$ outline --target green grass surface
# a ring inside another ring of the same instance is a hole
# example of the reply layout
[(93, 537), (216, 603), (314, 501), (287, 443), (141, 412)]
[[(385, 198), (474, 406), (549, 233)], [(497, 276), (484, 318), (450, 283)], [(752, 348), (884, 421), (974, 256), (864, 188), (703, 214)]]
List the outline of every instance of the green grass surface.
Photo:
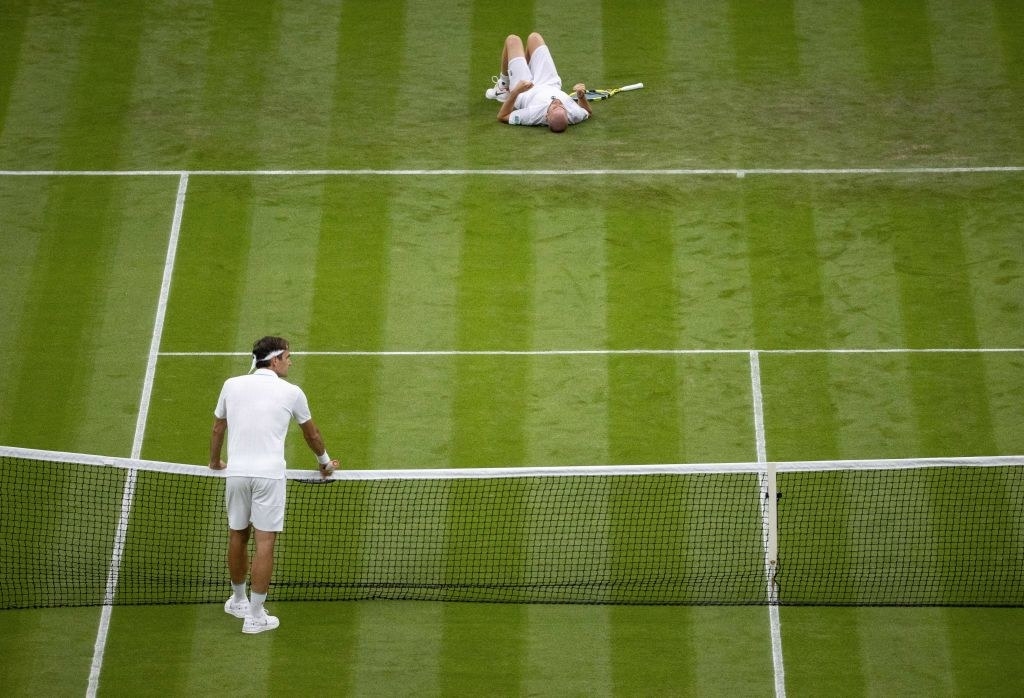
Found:
[[(1021, 166), (1024, 154), (1024, 13), (1017, 2), (686, 2), (425, 2), (388, 0), (291, 4), (15, 2), (0, 11), (0, 170), (171, 170), (165, 177), (0, 177), (0, 443), (124, 456), (131, 452), (180, 169), (190, 174), (161, 352), (244, 352), (259, 334), (281, 332), (301, 350), (682, 348), (760, 350), (767, 454), (774, 459), (922, 457), (1024, 453), (1024, 222), (1021, 172), (935, 174), (497, 177), (484, 175), (315, 177), (211, 176), (196, 169), (875, 168)], [(247, 639), (216, 605), (114, 608), (100, 694), (597, 695), (770, 695), (773, 685), (768, 613), (764, 608), (648, 608), (346, 602), (272, 605), (283, 621), (276, 633)], [(665, 356), (296, 357), (294, 379), (305, 387), (332, 453), (351, 466), (375, 468), (755, 460), (748, 357), (742, 353)], [(786, 608), (780, 610), (787, 688), (790, 694), (1018, 695), (1024, 691), (1020, 610)], [(482, 99), (506, 33), (544, 32), (565, 79), (608, 88), (642, 79), (648, 87), (596, 105), (596, 118), (560, 136), (497, 124), (495, 103)], [(0, 688), (8, 695), (77, 695), (86, 690), (99, 610), (2, 611)], [(141, 450), (149, 458), (202, 463), (219, 382), (248, 368), (243, 357), (161, 356)], [(781, 354), (773, 349), (1009, 349), (1007, 353)], [(312, 462), (293, 433), (288, 457), (303, 468)]]

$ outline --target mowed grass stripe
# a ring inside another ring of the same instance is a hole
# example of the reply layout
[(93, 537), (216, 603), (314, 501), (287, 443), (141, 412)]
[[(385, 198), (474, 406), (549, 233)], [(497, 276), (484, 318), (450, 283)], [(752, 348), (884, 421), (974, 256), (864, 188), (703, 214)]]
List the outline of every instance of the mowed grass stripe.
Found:
[[(626, 187), (611, 200), (605, 213), (606, 257), (607, 346), (612, 349), (663, 346), (675, 344), (680, 319), (675, 274), (675, 249), (671, 211), (652, 204), (638, 210), (633, 205), (635, 200), (651, 201), (652, 193), (640, 187)], [(670, 462), (678, 447), (681, 416), (678, 411), (679, 379), (674, 361), (667, 357), (646, 359), (609, 355), (608, 360), (609, 388), (609, 456), (612, 463)]]
[(143, 5), (145, 13), (138, 30), (140, 34), (133, 89), (129, 104), (128, 129), (120, 153), (122, 166), (150, 170), (160, 163), (169, 168), (188, 166), (197, 147), (201, 148), (206, 136), (202, 115), (205, 107), (203, 86), (207, 79), (208, 53), (214, 26), (211, 21), (212, 3), (202, 2), (183, 4), (168, 0), (154, 0)]
[[(916, 348), (936, 342), (959, 346), (977, 346), (976, 322), (963, 239), (962, 211), (954, 202), (926, 193), (923, 198), (892, 202), (890, 210), (890, 225), (895, 232), (893, 246), (906, 343)], [(920, 454), (926, 456), (954, 452), (965, 455), (993, 454), (995, 448), (982, 357), (978, 355), (964, 355), (951, 362), (950, 356), (910, 354), (906, 356), (914, 399)]]
[[(86, 34), (85, 23), (80, 13), (70, 12), (49, 14), (33, 13), (27, 18), (18, 61), (10, 65), (11, 83), (3, 128), (0, 132), (0, 161), (6, 166), (30, 162), (32, 167), (54, 168), (59, 166), (58, 139), (74, 105), (75, 79), (81, 58), (82, 40)], [(46, 89), (39, 89), (39, 85), (46, 85)]]
[(275, 179), (255, 178), (252, 183), (251, 208), (246, 217), (247, 228), (239, 231), (248, 241), (247, 257), (235, 261), (241, 286), (234, 337), (228, 347), (242, 351), (248, 350), (256, 339), (267, 334), (279, 334), (289, 338), (294, 349), (301, 350), (306, 344), (311, 325), (316, 287), (308, 270), (312, 268), (318, 250), (323, 206), (322, 188), (316, 180), (280, 178)]
[[(107, 344), (100, 323), (109, 310), (124, 309), (124, 298), (109, 298), (110, 263), (115, 258), (119, 235), (125, 232), (113, 222), (123, 201), (117, 201), (116, 190), (125, 184), (110, 180), (61, 180), (52, 182), (47, 196), (39, 238), (37, 262), (30, 268), (30, 281), (23, 300), (25, 322), (18, 343), (18, 351), (33, 358), (32, 365), (24, 368), (8, 396), (18, 409), (2, 427), (8, 441), (24, 445), (69, 450), (128, 451), (131, 418), (124, 421), (124, 441), (106, 436), (101, 443), (84, 443), (79, 436), (84, 417), (93, 411), (87, 400), (88, 388), (94, 377), (89, 358)], [(124, 389), (123, 385), (113, 387), (112, 398)], [(139, 362), (144, 365), (145, 350), (139, 354)]]
[(970, 190), (959, 200), (961, 241), (963, 246), (965, 282), (969, 287), (978, 345), (983, 347), (1006, 346), (1024, 346), (1024, 245), (1021, 241), (1021, 222), (1024, 218), (1024, 200), (1017, 195), (1024, 186), (1024, 178), (1012, 176)]
[[(0, 295), (5, 301), (0, 307), (0, 349), (9, 358), (8, 369), (0, 373), (0, 395), (12, 396), (18, 380), (33, 359), (23, 350), (24, 333), (23, 321), (35, 322), (33, 316), (27, 315), (32, 279), (31, 271), (35, 265), (44, 236), (40, 231), (44, 226), (44, 207), (39, 206), (48, 196), (52, 182), (48, 177), (22, 181), (4, 177), (0, 182), (0, 227), (6, 240), (17, 240), (17, 244), (6, 244), (4, 253), (0, 258)], [(7, 444), (18, 438), (7, 426), (20, 409), (13, 399), (0, 400), (0, 440)]]
[(998, 357), (993, 355), (985, 358), (983, 365), (987, 383), (987, 392), (989, 400), (989, 412), (991, 419), (997, 453), (1024, 453), (1024, 431), (1019, 426), (1024, 423), (1024, 402), (1019, 399), (1020, 394), (1024, 394), (1024, 356), (1016, 355)]
[[(259, 96), (261, 101), (254, 105), (257, 109), (256, 131), (251, 135), (259, 149), (259, 159), (265, 163), (275, 163), (283, 167), (293, 166), (299, 161), (312, 166), (323, 162), (323, 154), (330, 146), (334, 104), (328, 96), (335, 94), (339, 83), (361, 68), (365, 60), (355, 64), (339, 62), (347, 58), (338, 52), (338, 36), (344, 4), (325, 0), (312, 0), (296, 5), (285, 3), (275, 8), (273, 17), (278, 29), (266, 49), (266, 80)], [(315, 152), (316, 160), (308, 159)]]
[[(80, 169), (84, 168), (115, 169), (122, 161), (121, 149), (128, 133), (131, 100), (140, 48), (139, 43), (144, 6), (102, 4), (86, 16), (87, 35), (83, 39), (83, 50), (71, 89), (72, 110), (61, 131), (61, 153), (57, 166), (62, 169)], [(98, 90), (104, 95), (103, 101), (92, 99)], [(104, 128), (95, 128), (99, 122)]]
[(4, 22), (0, 23), (0, 64), (6, 67), (5, 71), (0, 71), (0, 135), (4, 132), (9, 103), (22, 55), (22, 46), (26, 33), (29, 16), (29, 3), (16, 3), (6, 8)]
[[(309, 281), (316, 288), (307, 346), (328, 346), (377, 350), (383, 346), (387, 297), (391, 274), (388, 264), (389, 248), (393, 241), (389, 220), (393, 186), (388, 182), (367, 184), (356, 180), (330, 180), (324, 181), (323, 208), (318, 250), (310, 261), (311, 273)], [(320, 365), (320, 374), (306, 374), (310, 389), (319, 392), (327, 402), (320, 410), (333, 410), (331, 443), (338, 445), (335, 451), (351, 467), (374, 467), (372, 459), (380, 393), (381, 360), (370, 356), (360, 360)]]
[[(457, 330), (456, 298), (461, 242), (463, 186), (458, 183), (411, 181), (396, 190), (391, 200), (389, 219), (392, 238), (386, 253), (390, 281), (386, 291), (382, 345), (386, 347), (416, 347), (455, 346)], [(447, 467), (454, 429), (452, 417), (453, 388), (458, 362), (441, 357), (391, 357), (381, 362), (379, 396), (375, 417), (376, 429), (369, 467), (379, 468)]]
[[(744, 207), (753, 305), (751, 309), (756, 345), (762, 348), (792, 348), (809, 346), (825, 334), (826, 319), (821, 264), (817, 251), (817, 229), (813, 206), (805, 194), (789, 188), (788, 184), (766, 181), (748, 182), (745, 186)], [(831, 357), (827, 355), (804, 355), (796, 362), (767, 357), (762, 360), (762, 385), (764, 390), (767, 455), (770, 460), (798, 460), (807, 458), (836, 459), (834, 407), (829, 400), (824, 384), (831, 369)], [(795, 386), (812, 379), (820, 386), (815, 390), (800, 389)], [(800, 412), (807, 421), (801, 423), (789, 419), (794, 410)], [(778, 405), (786, 405), (786, 414), (775, 412)]]
[(251, 241), (249, 234), (252, 224), (254, 198), (254, 179), (246, 177), (235, 178), (199, 178), (190, 180), (188, 198), (184, 208), (174, 277), (172, 281), (163, 337), (163, 350), (195, 350), (216, 346), (231, 350), (248, 350), (251, 345), (235, 347), (240, 311), (244, 304), (245, 281), (241, 261), (249, 258)]
[[(405, 104), (402, 86), (393, 82), (403, 71), (407, 60), (415, 63), (415, 57), (406, 55), (407, 38), (405, 21), (406, 2), (402, 0), (384, 0), (374, 3), (342, 3), (337, 36), (337, 64), (341, 73), (331, 96), (332, 114), (330, 146), (330, 167), (364, 167), (368, 162), (384, 167), (396, 161), (403, 151), (412, 144), (405, 139), (381, 138), (382, 134), (393, 132), (399, 104)], [(433, 82), (432, 76), (422, 75), (419, 79)]]
[(201, 87), (202, 114), (200, 131), (190, 139), (193, 143), (190, 160), (195, 163), (232, 163), (234, 167), (245, 168), (256, 167), (262, 161), (257, 134), (249, 128), (255, 105), (260, 105), (268, 88), (270, 60), (281, 30), (274, 5), (266, 3), (253, 7), (232, 3), (215, 3), (208, 21), (211, 29)]

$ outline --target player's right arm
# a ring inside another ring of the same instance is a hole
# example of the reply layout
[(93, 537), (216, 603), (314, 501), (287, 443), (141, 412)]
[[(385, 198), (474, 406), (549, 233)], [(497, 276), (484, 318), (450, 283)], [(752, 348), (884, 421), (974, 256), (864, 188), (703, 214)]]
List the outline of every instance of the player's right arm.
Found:
[(215, 418), (211, 435), (209, 468), (218, 470), (223, 469), (227, 466), (221, 458), (223, 444), (227, 426), (227, 420), (222, 418)]
[(508, 124), (510, 114), (515, 110), (515, 103), (518, 96), (533, 87), (533, 83), (529, 81), (519, 81), (510, 91), (508, 96), (501, 106), (497, 116), (498, 120)]

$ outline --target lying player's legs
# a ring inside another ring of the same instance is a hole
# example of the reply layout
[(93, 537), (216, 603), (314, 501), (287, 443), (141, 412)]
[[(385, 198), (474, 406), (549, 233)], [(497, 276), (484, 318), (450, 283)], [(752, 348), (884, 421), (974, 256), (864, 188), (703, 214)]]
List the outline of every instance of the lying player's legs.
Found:
[(528, 36), (526, 57), (535, 86), (553, 86), (561, 90), (561, 79), (558, 73), (549, 49), (539, 33), (535, 32)]
[(534, 81), (526, 58), (526, 54), (522, 40), (519, 36), (512, 34), (506, 38), (503, 50), (502, 63), (502, 73), (509, 76), (509, 86), (513, 87), (521, 81)]

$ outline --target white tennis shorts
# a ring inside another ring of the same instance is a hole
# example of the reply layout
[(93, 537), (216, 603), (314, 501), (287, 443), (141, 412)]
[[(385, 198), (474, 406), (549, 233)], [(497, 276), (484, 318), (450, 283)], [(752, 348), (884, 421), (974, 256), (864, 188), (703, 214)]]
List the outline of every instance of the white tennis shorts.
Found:
[(283, 530), (285, 505), (286, 479), (277, 479), (254, 477), (237, 476), (226, 478), (226, 506), (229, 528), (233, 530), (246, 530), (250, 525), (259, 530), (269, 532), (279, 532)]
[(509, 60), (509, 75), (510, 87), (514, 87), (519, 81), (526, 80), (533, 82), (535, 87), (554, 87), (561, 90), (561, 80), (547, 45), (540, 45), (531, 55), (529, 65), (524, 57), (516, 57)]

